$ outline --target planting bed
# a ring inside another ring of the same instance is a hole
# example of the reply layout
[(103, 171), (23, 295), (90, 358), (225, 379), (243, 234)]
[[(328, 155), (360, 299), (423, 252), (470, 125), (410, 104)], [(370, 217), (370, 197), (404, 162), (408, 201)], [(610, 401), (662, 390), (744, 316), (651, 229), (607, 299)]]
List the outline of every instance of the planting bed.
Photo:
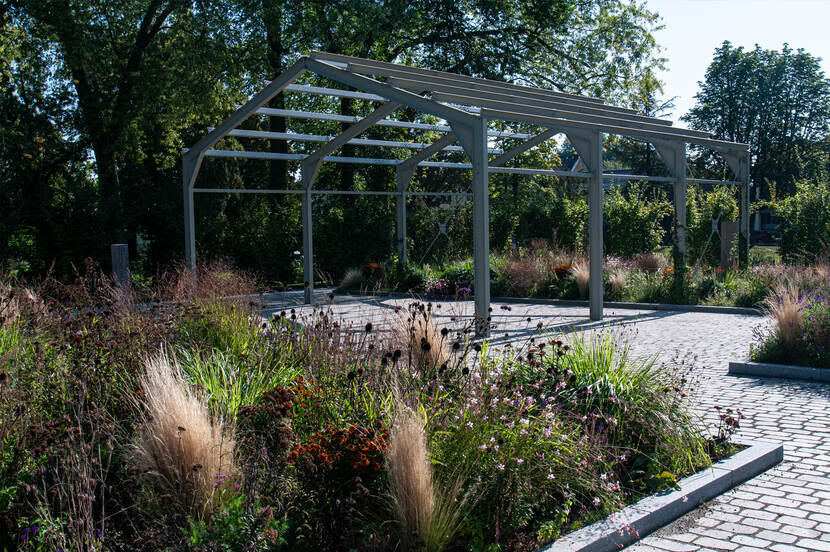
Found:
[[(345, 326), (328, 306), (304, 312), (286, 308), (263, 321), (245, 300), (222, 300), (219, 295), (244, 295), (244, 289), (226, 289), (230, 278), (225, 270), (218, 278), (200, 274), (199, 286), (215, 283), (222, 290), (194, 288), (186, 273), (169, 284), (179, 300), (136, 310), (101, 279), (6, 294), (0, 390), (3, 442), (0, 519), (11, 538), (0, 545), (34, 548), (155, 549), (162, 544), (170, 549), (321, 550), (533, 550), (710, 464), (707, 435), (701, 435), (687, 395), (689, 366), (680, 370), (635, 357), (613, 331), (563, 340), (531, 317), (521, 317), (520, 342), (498, 346), (498, 332), (518, 322), (509, 304), (497, 308), (492, 342), (474, 340), (468, 318), (415, 302), (387, 308), (385, 320), (363, 318)], [(721, 441), (737, 428), (740, 414), (723, 414), (715, 436)]]

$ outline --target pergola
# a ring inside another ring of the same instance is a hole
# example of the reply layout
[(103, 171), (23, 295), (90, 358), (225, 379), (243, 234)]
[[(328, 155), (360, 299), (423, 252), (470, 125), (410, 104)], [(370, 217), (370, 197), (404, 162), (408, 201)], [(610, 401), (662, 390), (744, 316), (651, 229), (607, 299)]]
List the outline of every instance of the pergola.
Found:
[[(588, 180), (589, 202), (590, 319), (601, 320), (603, 313), (603, 177), (674, 183), (675, 244), (685, 267), (687, 182), (740, 185), (740, 231), (741, 256), (749, 254), (749, 146), (714, 139), (705, 132), (673, 127), (671, 121), (639, 115), (636, 111), (606, 104), (601, 99), (330, 53), (314, 52), (298, 61), (183, 154), (184, 214), (187, 265), (195, 270), (194, 193), (302, 194), (302, 206), (305, 301), (312, 302), (314, 276), (312, 222), (313, 195), (342, 194), (394, 196), (397, 201), (397, 239), (399, 258), (406, 264), (406, 199), (411, 195), (468, 196), (458, 192), (414, 192), (407, 190), (418, 166), (472, 170), (475, 316), (481, 321), (488, 317), (490, 303), (488, 175), (494, 173), (549, 175)], [(253, 189), (195, 188), (195, 181), (205, 156), (300, 162), (302, 185), (300, 189)], [(651, 143), (664, 162), (671, 176), (603, 175), (603, 134), (621, 135)], [(322, 162), (394, 165), (397, 171), (396, 191), (318, 190), (313, 186)], [(364, 117), (264, 107), (270, 100), (282, 91), (359, 99), (378, 103), (376, 109)], [(583, 172), (504, 166), (508, 161), (558, 134), (565, 134), (589, 171)], [(236, 127), (253, 114), (346, 123), (351, 125), (335, 136), (243, 130)], [(689, 178), (686, 173), (686, 144), (707, 147), (720, 153), (734, 174), (734, 181), (718, 181)], [(323, 143), (313, 154), (304, 154), (212, 149), (225, 136)], [(373, 125), (446, 133), (434, 143), (400, 142), (357, 138)], [(407, 159), (360, 158), (331, 155), (346, 144), (413, 149), (416, 153)], [(446, 124), (427, 124), (391, 118), (398, 108), (410, 108), (439, 118)], [(307, 71), (355, 90), (347, 90), (292, 84)], [(495, 120), (542, 129), (536, 134), (492, 130), (488, 122)], [(427, 161), (440, 151), (464, 151), (470, 163)], [(490, 148), (490, 141), (501, 137), (525, 140), (507, 151)]]

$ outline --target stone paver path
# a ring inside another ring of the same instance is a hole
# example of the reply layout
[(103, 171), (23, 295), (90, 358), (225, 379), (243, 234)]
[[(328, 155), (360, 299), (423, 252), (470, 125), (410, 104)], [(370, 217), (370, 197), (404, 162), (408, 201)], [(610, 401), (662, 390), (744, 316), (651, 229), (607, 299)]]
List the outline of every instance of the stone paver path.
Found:
[[(785, 443), (785, 456), (783, 464), (753, 479), (628, 548), (633, 552), (695, 552), (721, 551), (830, 552), (830, 385), (765, 378), (727, 376), (728, 361), (746, 359), (755, 329), (766, 324), (760, 316), (640, 310), (606, 309), (606, 319), (601, 325), (587, 321), (587, 308), (529, 304), (510, 304), (511, 311), (500, 309), (502, 303), (493, 303), (493, 345), (525, 341), (538, 333), (537, 324), (541, 322), (545, 330), (564, 332), (596, 329), (609, 324), (618, 326), (627, 336), (635, 353), (658, 355), (662, 361), (691, 364), (697, 382), (699, 410), (710, 424), (715, 418), (715, 406), (741, 409), (746, 416), (739, 437)], [(380, 328), (394, 320), (393, 308), (406, 300), (338, 297), (327, 307), (357, 328), (369, 322)], [(470, 317), (472, 302), (443, 302), (436, 310), (438, 324), (450, 324)], [(295, 308), (302, 313), (311, 307), (300, 307), (301, 295), (293, 293), (267, 296), (266, 313)], [(319, 292), (319, 303), (326, 303), (329, 298), (327, 290)]]

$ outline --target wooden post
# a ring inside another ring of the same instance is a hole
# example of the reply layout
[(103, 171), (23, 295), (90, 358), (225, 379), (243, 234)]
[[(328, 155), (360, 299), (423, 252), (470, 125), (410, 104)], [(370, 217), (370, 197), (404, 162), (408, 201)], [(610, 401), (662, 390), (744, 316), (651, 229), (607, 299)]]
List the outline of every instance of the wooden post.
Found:
[(740, 255), (739, 252), (734, 249), (736, 236), (739, 231), (739, 223), (732, 221), (721, 221), (720, 226), (721, 252), (721, 268), (728, 270), (734, 268)]

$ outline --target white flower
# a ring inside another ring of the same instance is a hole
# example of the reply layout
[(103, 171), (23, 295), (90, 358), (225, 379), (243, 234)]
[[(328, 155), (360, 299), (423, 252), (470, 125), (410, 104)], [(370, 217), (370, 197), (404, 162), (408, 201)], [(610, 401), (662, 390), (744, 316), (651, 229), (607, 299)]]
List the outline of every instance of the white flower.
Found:
[(502, 471), (505, 469), (505, 465), (503, 464), (499, 464), (495, 467), (499, 470)]

